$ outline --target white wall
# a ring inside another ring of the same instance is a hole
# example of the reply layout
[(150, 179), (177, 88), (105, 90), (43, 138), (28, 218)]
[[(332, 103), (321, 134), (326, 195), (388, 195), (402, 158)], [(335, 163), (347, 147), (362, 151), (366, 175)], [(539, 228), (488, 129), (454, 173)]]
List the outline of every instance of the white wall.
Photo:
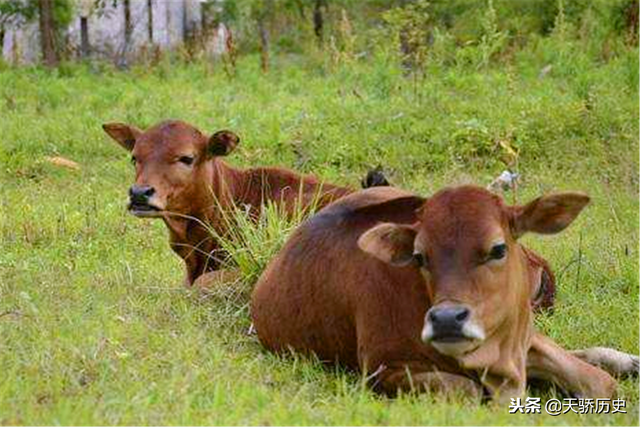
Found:
[[(79, 52), (80, 40), (80, 15), (89, 13), (88, 23), (89, 39), (92, 55), (98, 57), (116, 58), (124, 54), (124, 7), (121, 0), (114, 7), (111, 0), (107, 0), (98, 8), (92, 8), (93, 0), (78, 0), (77, 12), (67, 31), (70, 47), (75, 52)], [(199, 0), (153, 0), (153, 43), (163, 49), (170, 49), (178, 46), (184, 41), (184, 22), (196, 29), (200, 29), (201, 19), (201, 6)], [(39, 61), (40, 55), (38, 23), (34, 22), (18, 28), (7, 28), (2, 53), (3, 58), (9, 62), (24, 63), (33, 63)], [(132, 41), (126, 56), (133, 57), (143, 46), (149, 46), (147, 0), (130, 0), (130, 8), (132, 27)], [(214, 31), (211, 40), (206, 41), (208, 55), (218, 55), (223, 52), (227, 33), (223, 25), (220, 31)]]

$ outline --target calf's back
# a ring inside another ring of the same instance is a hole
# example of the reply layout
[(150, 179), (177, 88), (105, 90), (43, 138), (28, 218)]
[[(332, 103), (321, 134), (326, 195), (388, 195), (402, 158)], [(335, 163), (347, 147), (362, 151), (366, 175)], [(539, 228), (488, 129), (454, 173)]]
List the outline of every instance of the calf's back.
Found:
[(457, 371), (454, 360), (444, 358), (420, 341), (420, 332), (429, 302), (418, 271), (412, 268), (393, 268), (361, 251), (357, 245), (358, 236), (381, 220), (408, 224), (415, 220), (415, 211), (425, 200), (398, 189), (388, 187), (371, 189), (339, 200), (302, 224), (294, 233), (279, 254), (269, 265), (257, 283), (252, 298), (252, 318), (260, 340), (269, 350), (284, 351), (290, 348), (305, 353), (313, 353), (326, 362), (336, 362), (354, 369), (375, 370), (385, 360), (414, 360), (417, 354), (423, 355), (422, 360), (432, 360), (443, 371)]

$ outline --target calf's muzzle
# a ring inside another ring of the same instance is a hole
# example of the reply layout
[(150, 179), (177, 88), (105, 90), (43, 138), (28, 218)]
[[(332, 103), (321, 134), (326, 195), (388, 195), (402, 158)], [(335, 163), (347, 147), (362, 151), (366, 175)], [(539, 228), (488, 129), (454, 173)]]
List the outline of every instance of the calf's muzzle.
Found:
[(163, 209), (157, 205), (157, 201), (155, 200), (156, 191), (152, 186), (144, 185), (133, 185), (129, 191), (129, 204), (128, 209), (130, 213), (138, 217), (153, 217), (158, 216)]
[(129, 191), (130, 201), (132, 205), (146, 205), (149, 203), (149, 199), (154, 195), (155, 191), (153, 187), (145, 185), (132, 185)]
[(436, 341), (453, 341), (466, 338), (464, 334), (464, 326), (470, 316), (470, 309), (462, 305), (447, 305), (445, 306), (433, 306), (427, 313), (427, 320), (430, 324), (432, 329), (432, 335), (430, 339)]

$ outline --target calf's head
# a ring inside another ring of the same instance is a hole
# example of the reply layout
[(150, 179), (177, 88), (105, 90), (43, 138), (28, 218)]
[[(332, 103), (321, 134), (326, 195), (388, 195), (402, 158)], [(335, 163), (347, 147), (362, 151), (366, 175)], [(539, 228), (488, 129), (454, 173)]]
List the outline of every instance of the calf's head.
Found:
[[(385, 223), (377, 225), (361, 235), (358, 242), (361, 249), (385, 262), (402, 267), (418, 267), (422, 273), (431, 305), (425, 316), (421, 339), (441, 353), (462, 360), (480, 352), (490, 340), (496, 348), (503, 348), (504, 344), (494, 344), (499, 335), (501, 341), (514, 334), (526, 341), (531, 325), (531, 300), (538, 288), (539, 275), (530, 266), (523, 248), (516, 241), (526, 232), (550, 234), (559, 232), (568, 226), (589, 202), (588, 196), (580, 193), (567, 192), (543, 196), (523, 206), (508, 206), (497, 196), (479, 187), (465, 186), (440, 191), (425, 201), (418, 213), (418, 221), (412, 225)], [(480, 359), (490, 364), (497, 362), (484, 354)]]
[(239, 138), (230, 131), (219, 131), (209, 137), (204, 135), (196, 128), (182, 121), (164, 121), (144, 131), (140, 130), (133, 126), (121, 123), (108, 123), (103, 125), (104, 131), (124, 148), (132, 153), (131, 159), (136, 171), (135, 183), (129, 188), (129, 212), (140, 217), (150, 217), (161, 216), (166, 213), (189, 214), (193, 203), (211, 191), (207, 177), (211, 176), (211, 167), (216, 157), (228, 155), (239, 142)]

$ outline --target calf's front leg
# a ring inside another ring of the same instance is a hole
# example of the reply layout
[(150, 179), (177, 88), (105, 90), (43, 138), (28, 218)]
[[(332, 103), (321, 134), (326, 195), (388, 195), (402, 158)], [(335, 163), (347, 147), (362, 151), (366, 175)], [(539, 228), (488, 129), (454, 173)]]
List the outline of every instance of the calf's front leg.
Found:
[(391, 396), (395, 395), (398, 391), (407, 392), (425, 392), (447, 396), (464, 396), (479, 400), (483, 395), (483, 387), (477, 382), (469, 378), (463, 376), (445, 372), (437, 371), (424, 367), (406, 365), (397, 367), (382, 367), (379, 374), (371, 376), (375, 378), (375, 388)]
[(186, 269), (186, 274), (184, 284), (186, 288), (205, 289), (210, 288), (216, 284), (221, 282), (224, 274), (217, 274), (222, 264), (219, 258), (218, 252), (213, 250), (209, 252), (202, 251), (198, 252), (194, 249), (186, 255), (182, 254)]
[(589, 398), (612, 398), (616, 393), (617, 383), (607, 372), (584, 361), (561, 347), (551, 339), (539, 333), (534, 333), (527, 356), (527, 376), (552, 382), (570, 394), (577, 396)]
[(240, 270), (229, 270), (223, 269), (221, 270), (212, 271), (201, 275), (188, 287), (204, 292), (212, 291), (225, 284), (239, 280), (241, 276)]
[(570, 351), (571, 354), (590, 364), (598, 367), (615, 376), (621, 377), (638, 375), (640, 362), (639, 357), (631, 354), (622, 352), (611, 348), (601, 347), (594, 347), (590, 348)]

